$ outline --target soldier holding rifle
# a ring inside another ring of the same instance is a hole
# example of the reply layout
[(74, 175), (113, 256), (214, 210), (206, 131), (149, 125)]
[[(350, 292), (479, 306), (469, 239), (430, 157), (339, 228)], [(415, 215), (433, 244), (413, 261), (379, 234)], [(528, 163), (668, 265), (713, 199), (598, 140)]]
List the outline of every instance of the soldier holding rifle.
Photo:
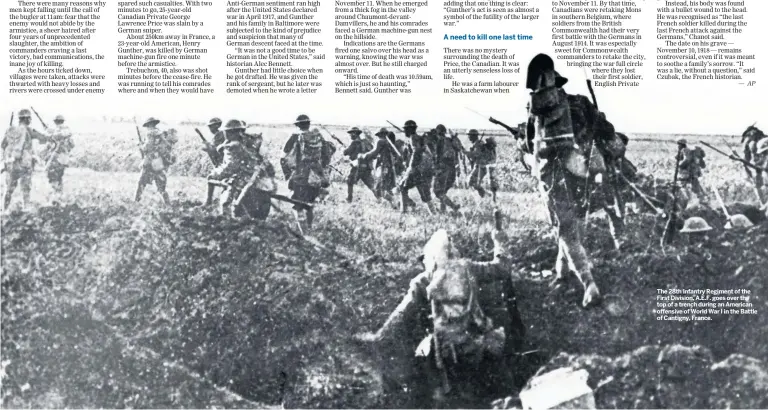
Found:
[(74, 147), (71, 130), (64, 124), (65, 121), (63, 115), (57, 115), (54, 120), (54, 126), (46, 129), (49, 139), (49, 143), (46, 149), (47, 153), (46, 158), (46, 171), (49, 182), (57, 195), (60, 196), (63, 189), (63, 176), (66, 168), (69, 163), (69, 154)]
[(31, 112), (27, 109), (21, 109), (18, 114), (18, 125), (9, 127), (4, 136), (0, 145), (3, 151), (4, 168), (6, 175), (6, 191), (4, 199), (4, 210), (10, 206), (13, 193), (17, 185), (20, 185), (22, 192), (22, 207), (29, 205), (31, 189), (31, 179), (35, 164), (35, 160), (32, 145), (32, 139), (37, 139), (42, 142), (46, 142), (49, 137), (31, 128)]
[[(136, 203), (140, 201), (143, 191), (147, 185), (154, 182), (163, 199), (166, 204), (170, 204), (170, 199), (166, 190), (167, 182), (166, 168), (176, 161), (172, 154), (172, 150), (177, 140), (176, 136), (172, 133), (168, 133), (157, 128), (160, 121), (154, 117), (150, 117), (142, 124), (147, 130), (146, 138), (141, 149), (143, 160), (141, 175), (139, 180), (135, 198)], [(137, 132), (140, 139), (141, 134), (137, 126)]]

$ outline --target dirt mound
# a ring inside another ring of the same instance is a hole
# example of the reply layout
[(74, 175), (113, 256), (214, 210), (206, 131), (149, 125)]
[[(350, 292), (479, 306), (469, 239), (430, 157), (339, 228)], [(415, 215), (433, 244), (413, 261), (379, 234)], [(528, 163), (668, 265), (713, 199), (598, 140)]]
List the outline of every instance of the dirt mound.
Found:
[[(363, 246), (351, 242), (383, 234), (375, 224), (324, 226), (317, 236), (328, 247), (319, 247), (294, 235), (278, 216), (265, 221), (238, 221), (191, 210), (192, 203), (179, 203), (176, 209), (148, 211), (118, 207), (94, 208), (42, 208), (35, 214), (18, 213), (3, 219), (3, 356), (12, 362), (3, 368), (8, 375), (3, 384), (4, 404), (58, 403), (35, 399), (61, 393), (69, 407), (204, 407), (210, 405), (252, 407), (248, 400), (304, 407), (399, 407), (407, 393), (385, 396), (386, 378), (347, 342), (352, 334), (380, 326), (420, 268), (412, 261), (423, 244), (422, 234), (406, 236), (391, 249), (362, 253)], [(682, 234), (678, 244), (662, 252), (657, 242), (665, 221), (647, 216), (629, 217), (625, 250), (616, 253), (603, 220), (592, 217), (586, 243), (594, 265), (594, 275), (607, 300), (603, 307), (587, 311), (580, 309), (581, 291), (579, 284), (553, 294), (537, 271), (552, 268), (556, 253), (554, 239), (534, 230), (513, 235), (509, 253), (515, 256), (519, 305), (532, 347), (546, 359), (564, 352), (617, 356), (646, 345), (705, 345), (716, 362), (736, 353), (768, 361), (764, 345), (768, 330), (765, 307), (767, 223), (744, 231), (713, 231), (709, 238), (689, 244)], [(712, 321), (679, 323), (655, 320), (656, 289), (750, 289), (759, 315), (714, 316)], [(455, 243), (467, 257), (487, 258), (487, 233), (458, 229)], [(717, 367), (721, 373), (740, 375), (735, 356)], [(193, 376), (163, 370), (162, 362), (182, 364)], [(131, 351), (147, 348), (158, 357), (136, 357)], [(751, 391), (744, 384), (732, 384), (748, 398)], [(745, 366), (760, 369), (761, 364), (744, 358)], [(708, 405), (726, 404), (713, 394)], [(343, 244), (362, 256), (351, 259)], [(243, 396), (221, 395), (221, 389)], [(176, 392), (180, 379), (187, 387)]]
[(597, 408), (766, 408), (768, 404), (768, 365), (763, 361), (739, 354), (733, 354), (718, 362), (709, 350), (701, 346), (685, 346), (677, 345), (647, 345), (616, 357), (600, 355), (577, 355), (560, 353), (539, 370), (541, 374), (563, 367), (588, 370), (590, 377), (588, 383), (594, 391)]

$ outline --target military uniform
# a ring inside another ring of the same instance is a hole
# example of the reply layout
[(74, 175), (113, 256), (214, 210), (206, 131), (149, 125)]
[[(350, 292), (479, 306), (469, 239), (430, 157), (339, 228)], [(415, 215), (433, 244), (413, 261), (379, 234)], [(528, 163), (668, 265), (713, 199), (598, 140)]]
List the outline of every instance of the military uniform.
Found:
[(274, 169), (260, 155), (256, 146), (249, 146), (243, 142), (243, 134), (244, 128), (241, 122), (237, 120), (229, 120), (224, 130), (227, 141), (221, 145), (222, 161), (220, 165), (213, 170), (209, 176), (210, 179), (219, 180), (229, 185), (224, 192), (224, 196), (220, 203), (220, 211), (222, 215), (228, 214), (235, 217), (240, 216), (241, 212), (238, 199), (246, 186), (259, 168), (265, 167), (265, 177), (274, 177)]
[(6, 192), (3, 205), (7, 209), (10, 203), (17, 184), (21, 186), (23, 206), (27, 206), (30, 200), (31, 186), (31, 180), (36, 160), (32, 146), (32, 139), (37, 139), (42, 142), (46, 142), (48, 137), (30, 127), (31, 117), (30, 110), (23, 109), (18, 112), (19, 125), (8, 128), (0, 145), (3, 150), (3, 165), (6, 176)]
[(441, 124), (436, 127), (435, 133), (436, 137), (434, 152), (436, 160), (436, 172), (433, 189), (435, 196), (437, 196), (441, 204), (441, 211), (445, 211), (447, 206), (456, 211), (461, 207), (454, 203), (447, 195), (448, 191), (455, 186), (457, 170), (459, 163), (459, 153), (463, 151), (463, 147), (460, 141), (456, 135), (447, 134), (446, 127)]
[(373, 170), (371, 166), (371, 160), (362, 156), (366, 151), (365, 143), (360, 136), (362, 132), (359, 128), (354, 127), (347, 132), (351, 135), (352, 141), (342, 154), (348, 157), (353, 163), (347, 177), (347, 201), (350, 202), (353, 200), (353, 194), (354, 186), (358, 181), (362, 181), (374, 194), (379, 199), (379, 194), (375, 186), (375, 181), (373, 175)]
[(376, 144), (372, 150), (361, 154), (359, 157), (369, 161), (376, 160), (376, 172), (378, 176), (375, 179), (375, 187), (378, 197), (382, 197), (391, 202), (393, 201), (392, 192), (397, 186), (397, 171), (396, 164), (400, 159), (402, 155), (400, 152), (389, 138), (389, 133), (386, 128), (382, 128), (375, 134), (378, 138)]
[(473, 129), (468, 132), (469, 138), (473, 145), (466, 154), (470, 161), (473, 167), (469, 182), (470, 186), (478, 192), (482, 198), (486, 193), (482, 185), (483, 180), (487, 173), (488, 177), (489, 175), (491, 191), (495, 193), (498, 189), (498, 185), (495, 174), (495, 152), (492, 152), (485, 142), (479, 139), (477, 130)]
[(46, 151), (46, 171), (49, 182), (57, 193), (61, 193), (63, 186), (63, 176), (66, 168), (69, 163), (69, 153), (74, 148), (74, 144), (72, 140), (72, 134), (67, 126), (65, 125), (63, 116), (59, 115), (54, 119), (55, 126), (51, 127), (47, 130), (49, 143)]
[[(551, 221), (557, 230), (558, 254), (555, 265), (558, 280), (562, 279), (569, 270), (576, 274), (584, 286), (583, 306), (587, 307), (599, 302), (601, 296), (592, 276), (590, 263), (582, 242), (584, 235), (584, 221), (589, 205), (586, 190), (596, 188), (597, 183), (591, 182), (590, 175), (607, 172), (609, 163), (623, 158), (625, 146), (609, 122), (585, 96), (568, 94), (561, 88), (569, 81), (554, 70), (554, 63), (550, 57), (540, 53), (529, 64), (526, 88), (532, 89), (527, 130), (528, 148), (534, 155), (533, 172), (539, 181), (540, 192), (546, 197)], [(613, 213), (609, 214), (612, 231), (622, 222)], [(609, 174), (608, 179), (616, 177)]]
[(167, 182), (166, 169), (176, 161), (171, 151), (178, 140), (174, 133), (165, 132), (155, 127), (160, 121), (151, 116), (143, 125), (147, 129), (146, 139), (142, 148), (144, 156), (141, 173), (135, 198), (136, 203), (140, 201), (144, 188), (148, 185), (154, 182), (158, 190), (161, 194), (165, 203), (170, 205), (170, 199), (166, 190)]
[(679, 172), (678, 179), (684, 186), (689, 185), (691, 190), (698, 198), (702, 203), (706, 202), (708, 198), (698, 179), (702, 176), (702, 169), (704, 164), (703, 151), (699, 148), (698, 150), (688, 148), (686, 140), (679, 140), (678, 144), (680, 148), (680, 155), (677, 159), (679, 162)]
[(405, 123), (404, 128), (406, 135), (410, 140), (410, 149), (412, 150), (409, 156), (408, 166), (400, 182), (401, 200), (401, 208), (402, 212), (406, 212), (409, 204), (408, 191), (413, 188), (416, 188), (422, 201), (427, 204), (430, 212), (434, 213), (434, 207), (431, 201), (432, 200), (431, 191), (434, 174), (434, 161), (432, 153), (427, 144), (426, 135), (418, 135), (416, 132), (417, 125), (414, 121), (410, 120)]
[[(322, 136), (317, 128), (310, 129), (310, 120), (308, 116), (303, 114), (298, 116), (294, 124), (300, 129), (300, 133), (295, 133), (289, 138), (284, 147), (285, 156), (281, 162), (284, 172), (288, 178), (288, 188), (293, 191), (291, 198), (307, 203), (314, 203), (323, 189), (328, 188), (330, 184), (325, 167), (329, 165), (332, 154), (331, 147)], [(311, 229), (313, 218), (313, 209), (306, 209), (307, 221), (307, 227)], [(298, 213), (302, 208), (296, 204), (293, 208), (298, 218)]]
[[(494, 243), (494, 260), (486, 262), (479, 262), (459, 257), (451, 244), (451, 250), (442, 249), (443, 255), (436, 256), (430, 246), (440, 234), (448, 235), (444, 232), (436, 232), (425, 247), (424, 254), (425, 271), (411, 280), (406, 294), (381, 328), (375, 332), (355, 335), (357, 340), (371, 344), (375, 349), (387, 349), (377, 352), (387, 359), (405, 361), (412, 360), (416, 348), (431, 331), (439, 333), (440, 347), (446, 363), (453, 363), (452, 353), (456, 354), (458, 364), (475, 363), (484, 356), (492, 362), (497, 362), (520, 351), (525, 333), (525, 328), (518, 310), (514, 287), (512, 282), (510, 261), (503, 253), (506, 240), (503, 233), (497, 230), (492, 235)], [(430, 317), (432, 313), (431, 303), (435, 303), (436, 317)], [(482, 366), (483, 372), (490, 371), (487, 367)], [(434, 352), (428, 356), (434, 359)]]

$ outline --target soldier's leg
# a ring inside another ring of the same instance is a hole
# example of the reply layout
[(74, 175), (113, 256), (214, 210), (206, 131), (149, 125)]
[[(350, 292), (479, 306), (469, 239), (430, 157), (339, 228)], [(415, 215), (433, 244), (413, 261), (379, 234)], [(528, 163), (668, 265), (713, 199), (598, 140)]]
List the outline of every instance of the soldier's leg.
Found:
[(494, 201), (496, 198), (496, 196), (499, 188), (498, 183), (496, 176), (495, 168), (491, 167), (490, 166), (487, 170), (488, 175), (490, 182), (490, 187), (493, 197)]
[(451, 189), (455, 186), (456, 178), (456, 167), (451, 167), (447, 172), (447, 174), (442, 203), (448, 206), (455, 212), (459, 210), (460, 206), (450, 199), (447, 195), (450, 189)]
[(22, 201), (23, 207), (28, 206), (30, 202), (31, 190), (31, 182), (33, 170), (31, 169), (24, 169), (19, 176), (19, 184), (22, 191)]
[(485, 168), (480, 166), (475, 166), (471, 174), (470, 179), (470, 186), (475, 190), (476, 190), (481, 197), (484, 197), (486, 193), (482, 185), (482, 181), (485, 175)]
[(434, 205), (432, 201), (432, 178), (426, 178), (417, 185), (417, 190), (419, 194), (421, 199), (427, 206), (428, 210), (430, 214), (435, 214), (436, 210)]
[(135, 201), (138, 202), (140, 201), (143, 191), (148, 184), (152, 181), (152, 177), (150, 173), (146, 168), (142, 168), (142, 169), (138, 183), (137, 190), (135, 196)]
[(167, 176), (164, 171), (162, 171), (153, 173), (154, 182), (158, 190), (161, 194), (165, 204), (170, 204), (170, 199), (168, 194), (166, 190), (167, 184)]
[(210, 182), (207, 186), (207, 193), (205, 205), (209, 206), (213, 203), (213, 199), (215, 191), (216, 185), (210, 184)]
[(64, 171), (63, 166), (53, 161), (47, 166), (46, 173), (49, 183), (54, 191), (58, 194), (62, 192), (62, 180)]
[(352, 202), (353, 198), (353, 192), (355, 183), (356, 184), (358, 177), (358, 172), (357, 168), (353, 167), (350, 170), (346, 180), (347, 184), (347, 202)]
[(584, 288), (584, 295), (582, 303), (583, 307), (588, 307), (599, 302), (601, 296), (592, 276), (590, 263), (585, 249), (582, 244), (585, 221), (583, 217), (579, 217), (572, 205), (564, 201), (567, 198), (560, 198), (559, 204), (554, 206), (556, 210), (559, 223), (558, 229), (559, 243), (566, 257), (568, 264), (568, 268), (576, 274)]
[(446, 200), (448, 172), (444, 169), (438, 169), (435, 176), (433, 180), (433, 191), (435, 196), (438, 200), (440, 204), (440, 211), (445, 212), (447, 208)]
[(364, 170), (360, 171), (359, 179), (364, 183), (364, 185), (368, 187), (377, 199), (381, 198), (382, 194), (377, 190), (376, 181), (374, 177), (373, 172), (369, 167)]
[(6, 191), (4, 199), (4, 209), (7, 209), (10, 205), (12, 198), (12, 196), (18, 183), (19, 178), (19, 174), (15, 167), (11, 167), (11, 169), (6, 170)]

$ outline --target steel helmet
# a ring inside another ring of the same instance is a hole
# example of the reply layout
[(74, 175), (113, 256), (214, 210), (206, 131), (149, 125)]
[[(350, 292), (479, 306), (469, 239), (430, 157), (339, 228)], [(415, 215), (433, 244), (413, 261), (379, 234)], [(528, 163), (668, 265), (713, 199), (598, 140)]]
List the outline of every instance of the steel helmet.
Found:
[(403, 128), (417, 128), (417, 125), (415, 121), (411, 120), (407, 120), (404, 124)]
[(387, 136), (389, 132), (388, 131), (386, 128), (383, 127), (374, 135), (379, 136)]
[(209, 126), (216, 125), (220, 125), (222, 124), (222, 120), (220, 118), (216, 117), (210, 119), (207, 125)]
[(31, 118), (31, 112), (27, 109), (21, 109), (18, 114), (18, 117), (21, 118)]
[(363, 132), (357, 127), (352, 127), (346, 132), (350, 134), (360, 135)]
[(54, 118), (54, 122), (64, 122), (65, 120), (63, 116), (62, 115), (58, 115)]
[(149, 117), (143, 124), (144, 127), (149, 126), (147, 125), (153, 124), (155, 125), (159, 123), (161, 121), (153, 117)]
[(468, 131), (468, 135), (471, 136), (478, 136), (479, 134), (479, 132), (475, 129), (471, 129)]
[(742, 214), (738, 214), (736, 215), (732, 215), (729, 219), (725, 226), (725, 229), (732, 229), (749, 228), (755, 225), (744, 215)]
[(233, 130), (241, 130), (245, 129), (245, 128), (241, 122), (242, 121), (240, 121), (236, 119), (232, 119), (227, 122), (224, 128), (224, 131)]
[(683, 227), (680, 231), (682, 233), (693, 233), (704, 232), (712, 230), (712, 227), (708, 224), (706, 220), (700, 217), (691, 217), (686, 219)]
[(442, 124), (438, 124), (435, 128), (435, 130), (439, 133), (443, 133), (447, 132), (447, 131), (446, 127)]
[(768, 138), (761, 138), (763, 139), (759, 140), (756, 146), (756, 154), (761, 155), (767, 153), (768, 153)]
[(295, 122), (293, 123), (296, 124), (310, 122), (310, 118), (306, 115), (304, 114), (302, 114), (297, 117)]
[(687, 140), (685, 139), (679, 139), (677, 142), (678, 145), (685, 146), (687, 145)]

